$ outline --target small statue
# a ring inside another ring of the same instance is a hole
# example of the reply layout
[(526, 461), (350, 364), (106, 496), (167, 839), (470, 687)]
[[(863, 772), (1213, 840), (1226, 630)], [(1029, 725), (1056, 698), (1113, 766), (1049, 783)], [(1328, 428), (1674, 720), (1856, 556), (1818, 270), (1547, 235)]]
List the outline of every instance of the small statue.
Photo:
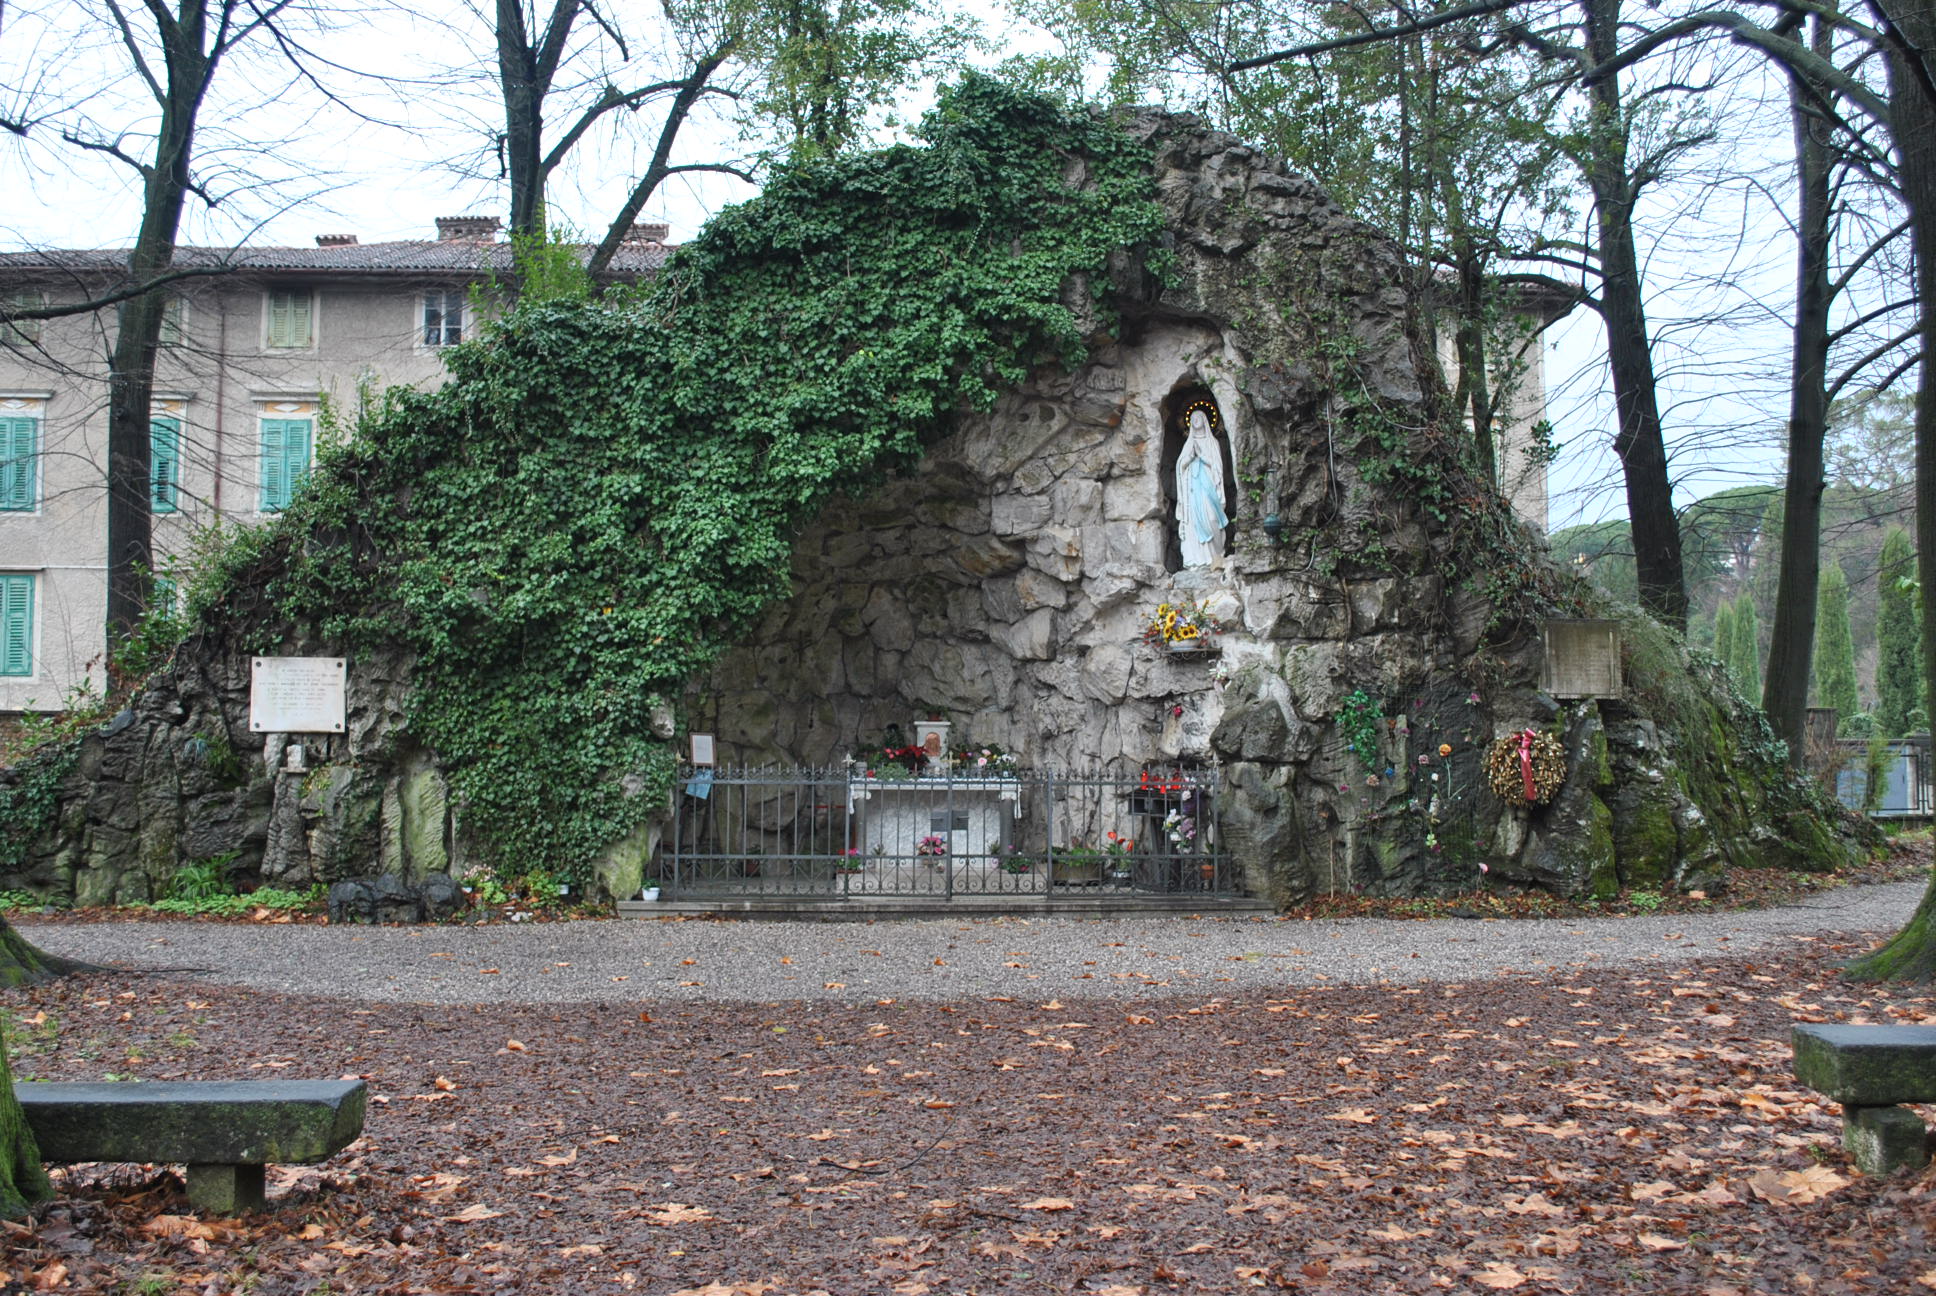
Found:
[(1223, 557), (1225, 546), (1225, 532), (1230, 520), (1224, 507), (1224, 470), (1222, 449), (1216, 439), (1206, 411), (1200, 406), (1190, 411), (1188, 436), (1176, 464), (1176, 520), (1184, 568), (1212, 566)]

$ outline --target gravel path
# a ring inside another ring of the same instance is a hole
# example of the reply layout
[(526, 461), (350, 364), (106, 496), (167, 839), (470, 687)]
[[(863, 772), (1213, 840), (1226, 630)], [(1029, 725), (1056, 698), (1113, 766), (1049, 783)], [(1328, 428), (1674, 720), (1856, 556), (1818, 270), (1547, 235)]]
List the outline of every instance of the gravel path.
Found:
[(1742, 954), (1835, 932), (1883, 937), (1904, 925), (1925, 889), (1916, 882), (1837, 889), (1788, 907), (1755, 911), (1591, 920), (1324, 920), (1145, 918), (1106, 920), (1019, 918), (845, 924), (647, 920), (388, 928), (134, 922), (21, 924), (29, 938), (50, 952), (118, 968), (165, 971), (271, 991), (378, 1001), (433, 1003), (562, 1003), (596, 1001), (950, 1000), (1002, 995), (1122, 998), (1267, 991), (1288, 985), (1455, 981)]

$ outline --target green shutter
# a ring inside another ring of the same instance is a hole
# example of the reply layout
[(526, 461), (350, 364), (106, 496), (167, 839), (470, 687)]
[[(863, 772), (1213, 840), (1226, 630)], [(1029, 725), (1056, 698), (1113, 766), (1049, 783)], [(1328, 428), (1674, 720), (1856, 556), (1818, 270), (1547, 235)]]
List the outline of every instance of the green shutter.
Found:
[(30, 511), (35, 507), (38, 458), (38, 420), (30, 417), (0, 418), (0, 511)]
[(0, 574), (0, 676), (32, 676), (32, 639), (34, 576), (23, 573)]
[(312, 425), (308, 419), (263, 419), (262, 425), (261, 490), (261, 510), (265, 512), (281, 511), (287, 507), (297, 488), (308, 474)]
[(151, 423), (151, 510), (155, 513), (173, 513), (177, 511), (181, 471), (181, 421), (177, 418), (152, 418)]
[(311, 344), (311, 295), (307, 290), (291, 291), (278, 290), (270, 293), (267, 344), (273, 348), (308, 348)]

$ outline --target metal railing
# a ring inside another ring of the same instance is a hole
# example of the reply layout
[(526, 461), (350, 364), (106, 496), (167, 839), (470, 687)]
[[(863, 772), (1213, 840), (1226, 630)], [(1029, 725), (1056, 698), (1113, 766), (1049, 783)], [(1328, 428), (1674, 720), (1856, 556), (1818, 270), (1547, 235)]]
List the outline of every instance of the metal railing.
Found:
[(754, 895), (820, 901), (865, 897), (1005, 896), (1042, 901), (1096, 894), (1233, 894), (1240, 888), (1218, 827), (1216, 811), (1222, 784), (1216, 769), (1105, 771), (1006, 768), (893, 777), (847, 765), (823, 768), (765, 766), (688, 769), (683, 772), (659, 871), (670, 900)]

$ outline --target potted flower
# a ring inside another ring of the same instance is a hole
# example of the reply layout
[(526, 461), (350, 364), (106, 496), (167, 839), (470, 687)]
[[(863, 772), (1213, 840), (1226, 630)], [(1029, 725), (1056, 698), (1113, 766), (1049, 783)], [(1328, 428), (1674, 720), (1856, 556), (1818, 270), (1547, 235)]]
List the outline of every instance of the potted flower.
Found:
[(1057, 885), (1095, 885), (1100, 882), (1103, 862), (1102, 852), (1085, 845), (1078, 839), (1065, 848), (1052, 851), (1051, 881)]
[(836, 872), (843, 874), (857, 874), (863, 872), (863, 862), (861, 856), (861, 852), (857, 847), (843, 852), (836, 865)]
[(1002, 872), (1012, 875), (1020, 875), (1030, 873), (1034, 862), (1032, 858), (1017, 847), (999, 847), (996, 852), (996, 858)]
[(661, 885), (658, 879), (644, 879), (639, 899), (644, 902), (658, 902), (661, 895)]
[(1161, 603), (1146, 624), (1142, 637), (1145, 641), (1180, 653), (1214, 651), (1217, 645), (1216, 637), (1224, 628), (1216, 618), (1209, 614), (1207, 601), (1194, 603)]
[(940, 860), (948, 854), (947, 842), (939, 835), (930, 834), (921, 838), (918, 843), (916, 852), (917, 856), (926, 857), (930, 868), (941, 867)]
[(883, 781), (905, 781), (918, 775), (928, 763), (926, 755), (919, 746), (904, 745), (900, 746), (884, 746), (865, 753), (855, 762), (867, 777)]
[(1107, 835), (1107, 841), (1101, 857), (1110, 881), (1120, 884), (1131, 882), (1133, 875), (1132, 853), (1136, 844), (1133, 839), (1123, 837), (1112, 830)]
[(997, 744), (969, 744), (952, 750), (951, 757), (954, 768), (971, 777), (999, 777), (1013, 773), (1016, 768), (1016, 757)]

